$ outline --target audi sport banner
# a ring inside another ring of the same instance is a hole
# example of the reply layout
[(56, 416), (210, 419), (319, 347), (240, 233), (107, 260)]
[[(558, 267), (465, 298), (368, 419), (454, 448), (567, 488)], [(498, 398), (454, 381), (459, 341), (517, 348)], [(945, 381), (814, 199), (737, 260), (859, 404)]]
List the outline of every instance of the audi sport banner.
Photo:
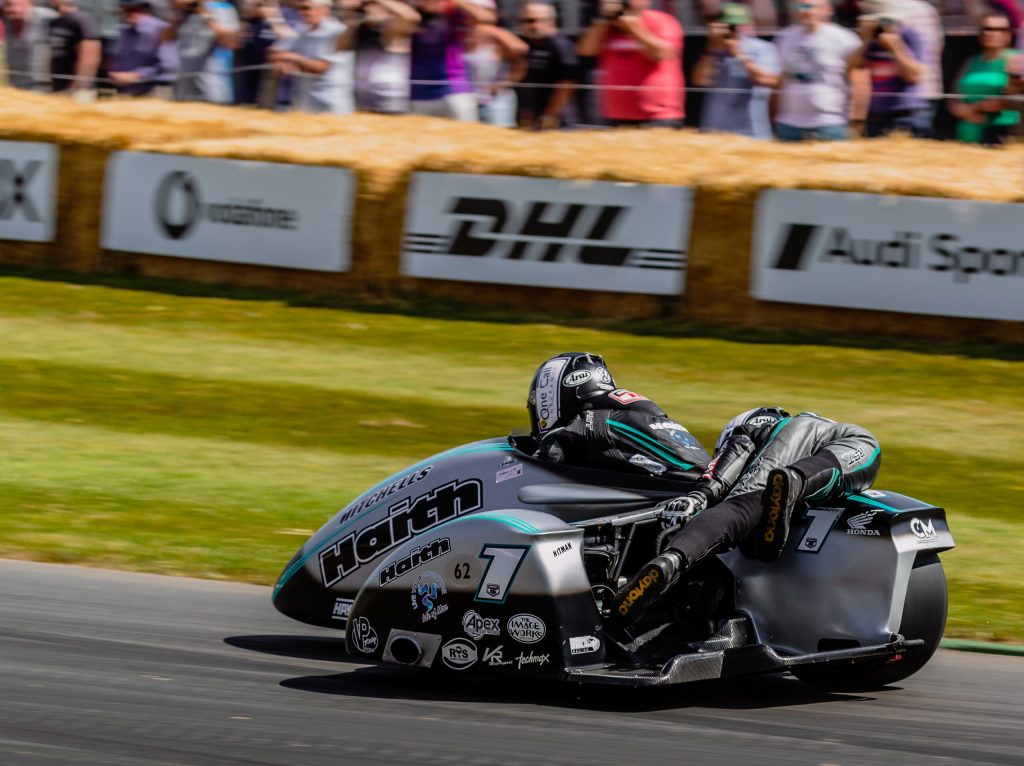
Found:
[(346, 169), (131, 152), (114, 152), (108, 162), (105, 183), (102, 247), (110, 249), (188, 258), (325, 271), (345, 271), (349, 268), (351, 220), (355, 186), (354, 175)]
[(58, 148), (52, 144), (9, 141), (0, 141), (0, 239), (41, 242), (53, 241), (56, 215), (56, 187), (58, 156)]
[(408, 194), (401, 273), (424, 278), (602, 291), (672, 295), (682, 294), (693, 198), (692, 189), (684, 187), (424, 172), (415, 174)]
[(814, 191), (771, 190), (760, 194), (755, 223), (752, 295), (762, 300), (935, 315), (1019, 321), (1024, 320), (1024, 205), (957, 200)]

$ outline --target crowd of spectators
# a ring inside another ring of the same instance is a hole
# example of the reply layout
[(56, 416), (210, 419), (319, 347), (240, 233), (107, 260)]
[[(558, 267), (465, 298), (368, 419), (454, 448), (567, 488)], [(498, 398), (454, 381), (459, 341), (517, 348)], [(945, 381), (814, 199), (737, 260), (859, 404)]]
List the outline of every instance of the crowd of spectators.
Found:
[[(600, 0), (574, 41), (560, 30), (557, 6), (541, 0), (368, 0), (2, 0), (7, 82), (17, 88), (63, 92), (86, 99), (103, 89), (131, 96), (159, 95), (176, 100), (239, 104), (337, 114), (359, 110), (393, 114), (411, 113), (539, 130), (570, 128), (582, 122), (610, 126), (682, 127), (688, 86), (701, 90), (700, 129), (788, 141), (845, 139), (857, 133), (871, 138), (898, 132), (929, 138), (941, 103), (955, 117), (958, 140), (998, 145), (1019, 125), (1024, 57), (1013, 45), (1023, 33), (1024, 13), (1016, 0), (956, 0), (979, 27), (978, 53), (967, 58), (946, 95), (942, 79), (943, 22), (932, 0), (789, 0), (782, 9), (769, 0), (720, 3), (716, 0), (684, 0), (692, 18), (695, 8), (706, 25), (703, 51), (687, 68), (683, 62), (685, 31), (673, 0), (663, 0), (665, 9), (652, 8), (652, 0)], [(757, 25), (786, 22), (768, 40)]]

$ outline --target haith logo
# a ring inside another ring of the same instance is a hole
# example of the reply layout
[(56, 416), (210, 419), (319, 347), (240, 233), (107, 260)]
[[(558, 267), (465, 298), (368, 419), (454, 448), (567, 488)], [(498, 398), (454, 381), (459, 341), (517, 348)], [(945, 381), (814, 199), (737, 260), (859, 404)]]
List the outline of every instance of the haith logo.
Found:
[(42, 162), (35, 160), (26, 162), (23, 169), (19, 171), (13, 160), (3, 159), (0, 163), (0, 220), (10, 220), (20, 211), (24, 219), (29, 222), (38, 223), (41, 219), (33, 201), (28, 192), (29, 187), (42, 166)]
[(456, 219), (447, 234), (411, 233), (406, 234), (405, 250), (411, 253), (503, 258), (510, 260), (549, 262), (577, 262), (588, 265), (619, 266), (671, 270), (681, 270), (684, 256), (679, 250), (631, 247), (612, 243), (616, 231), (629, 215), (629, 208), (611, 205), (563, 204), (537, 201), (526, 203), (525, 212), (517, 217), (513, 203), (499, 199), (472, 197), (457, 197), (446, 211)]
[(175, 171), (166, 175), (158, 185), (154, 200), (154, 212), (161, 229), (169, 238), (176, 240), (186, 238), (201, 216), (202, 206), (197, 182), (192, 175), (182, 171)]

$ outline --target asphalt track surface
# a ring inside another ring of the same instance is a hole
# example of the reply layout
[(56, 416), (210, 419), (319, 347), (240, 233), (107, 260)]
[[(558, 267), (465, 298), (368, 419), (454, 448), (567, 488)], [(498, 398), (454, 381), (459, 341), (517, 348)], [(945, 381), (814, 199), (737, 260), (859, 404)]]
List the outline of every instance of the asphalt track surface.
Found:
[(198, 765), (203, 764), (455, 764), (465, 766), (532, 764), (889, 764), (1024, 764), (1024, 659), (940, 650), (924, 670), (899, 685), (871, 694), (822, 694), (785, 675), (651, 691), (580, 693), (578, 689), (493, 686), (470, 691), (442, 684), (428, 674), (374, 667), (346, 658), (333, 632), (289, 621), (274, 610), (264, 587), (0, 560), (0, 764)]

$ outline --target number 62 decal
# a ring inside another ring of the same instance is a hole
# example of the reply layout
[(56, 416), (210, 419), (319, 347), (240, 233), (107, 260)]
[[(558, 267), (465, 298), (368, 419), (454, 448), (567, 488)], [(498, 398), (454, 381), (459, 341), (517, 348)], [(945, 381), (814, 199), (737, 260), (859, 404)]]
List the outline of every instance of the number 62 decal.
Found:
[(486, 544), (478, 556), (486, 561), (485, 567), (475, 596), (474, 601), (500, 604), (504, 603), (513, 582), (531, 546)]

